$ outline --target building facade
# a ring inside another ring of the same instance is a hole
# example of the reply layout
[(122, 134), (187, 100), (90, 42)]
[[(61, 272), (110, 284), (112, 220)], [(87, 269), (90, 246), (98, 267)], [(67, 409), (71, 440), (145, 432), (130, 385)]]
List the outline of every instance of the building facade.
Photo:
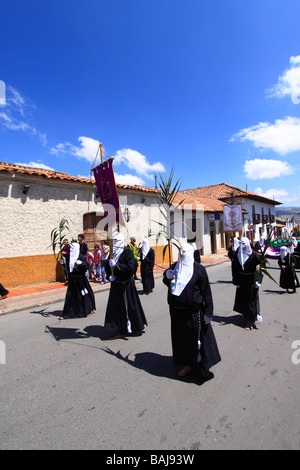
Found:
[[(51, 244), (51, 231), (58, 226), (61, 219), (65, 218), (68, 222), (70, 230), (65, 233), (67, 239), (77, 238), (78, 234), (83, 233), (90, 248), (94, 249), (95, 242), (106, 238), (107, 234), (100, 223), (105, 216), (95, 183), (87, 178), (74, 177), (64, 173), (26, 167), (4, 163), (0, 163), (0, 216), (1, 220), (0, 231), (2, 242), (0, 257), (0, 281), (3, 285), (11, 287), (50, 281), (61, 279), (63, 275), (61, 267), (54, 256)], [(138, 244), (142, 242), (143, 238), (150, 236), (150, 244), (155, 246), (157, 263), (162, 262), (162, 251), (166, 240), (161, 236), (157, 245), (153, 221), (160, 221), (160, 214), (157, 193), (157, 189), (138, 186), (117, 185), (122, 213), (126, 214), (127, 221), (126, 228), (120, 228), (124, 233), (126, 243), (130, 241), (130, 236), (135, 236)], [(152, 226), (152, 235), (148, 229)]]
[[(276, 229), (276, 215), (275, 211), (276, 205), (280, 205), (281, 202), (270, 199), (254, 193), (224, 183), (196, 188), (188, 190), (182, 191), (182, 195), (188, 195), (191, 197), (201, 197), (209, 199), (216, 199), (227, 204), (240, 204), (242, 208), (243, 220), (243, 228), (239, 235), (247, 236), (252, 242), (258, 241), (262, 238), (266, 238), (271, 231)], [(228, 246), (229, 237), (238, 234), (226, 234), (225, 246)]]
[[(95, 242), (107, 238), (106, 215), (98, 194), (94, 180), (71, 176), (65, 173), (0, 162), (0, 214), (1, 220), (0, 231), (2, 243), (0, 258), (0, 282), (7, 287), (19, 286), (63, 279), (62, 268), (53, 252), (51, 244), (51, 231), (58, 226), (61, 219), (67, 219), (70, 230), (64, 234), (70, 240), (83, 232), (90, 249), (94, 249)], [(232, 198), (228, 198), (228, 191), (234, 191), (234, 203), (242, 204), (244, 221), (243, 233), (253, 241), (266, 236), (276, 223), (275, 214), (275, 206), (278, 202), (223, 184), (192, 189), (180, 192), (174, 202), (174, 207), (170, 214), (170, 225), (171, 235), (179, 244), (187, 240), (195, 243), (202, 256), (208, 256), (213, 253), (225, 252), (228, 248), (232, 234), (224, 233), (223, 220), (223, 206), (232, 203)], [(168, 262), (168, 252), (163, 257), (163, 251), (167, 238), (163, 235), (158, 236), (165, 221), (162, 208), (158, 198), (159, 190), (147, 187), (117, 184), (121, 210), (126, 221), (126, 227), (121, 227), (125, 239), (125, 243), (129, 243), (131, 235), (135, 237), (138, 245), (147, 237), (156, 254), (156, 265), (161, 266)], [(172, 246), (172, 261), (178, 258), (178, 249)]]

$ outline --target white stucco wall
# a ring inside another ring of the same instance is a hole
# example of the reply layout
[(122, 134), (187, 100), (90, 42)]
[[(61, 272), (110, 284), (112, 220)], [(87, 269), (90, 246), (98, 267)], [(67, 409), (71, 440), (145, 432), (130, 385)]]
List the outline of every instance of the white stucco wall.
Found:
[[(50, 233), (52, 229), (58, 226), (60, 220), (64, 217), (69, 221), (70, 233), (67, 234), (68, 238), (75, 237), (83, 231), (83, 214), (90, 212), (104, 212), (100, 199), (95, 197), (97, 192), (95, 186), (91, 191), (87, 183), (75, 183), (58, 180), (48, 180), (38, 177), (30, 177), (26, 175), (6, 176), (0, 175), (0, 225), (1, 247), (0, 258), (48, 254), (52, 253)], [(130, 235), (135, 236), (138, 242), (142, 242), (143, 238), (148, 235), (148, 228), (150, 221), (156, 234), (159, 226), (154, 224), (153, 220), (159, 220), (159, 210), (156, 204), (156, 199), (153, 193), (135, 191), (121, 192), (119, 196), (122, 212), (126, 206), (130, 210), (131, 216), (126, 229), (122, 229), (127, 241)], [(29, 184), (29, 190), (27, 194), (23, 194), (24, 184)], [(156, 244), (156, 239), (155, 235), (150, 238), (150, 244)], [(162, 245), (165, 239), (160, 239)]]
[(250, 219), (250, 223), (253, 224), (252, 207), (254, 205), (256, 214), (260, 214), (261, 218), (261, 223), (252, 226), (255, 231), (254, 241), (258, 241), (260, 237), (259, 230), (260, 228), (263, 229), (262, 236), (265, 238), (267, 235), (267, 231), (266, 224), (262, 224), (262, 207), (264, 210), (264, 214), (269, 216), (269, 208), (271, 215), (274, 215), (275, 221), (273, 224), (268, 223), (274, 228), (276, 224), (276, 219), (275, 206), (271, 204), (263, 203), (259, 201), (248, 199), (242, 199), (242, 205), (243, 209), (249, 213), (244, 216), (244, 234), (248, 229), (248, 222)]

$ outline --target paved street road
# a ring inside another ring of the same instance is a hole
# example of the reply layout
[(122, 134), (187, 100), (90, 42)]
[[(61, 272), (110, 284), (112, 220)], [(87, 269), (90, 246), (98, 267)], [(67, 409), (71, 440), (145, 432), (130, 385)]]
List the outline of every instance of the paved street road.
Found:
[[(300, 292), (288, 296), (268, 278), (264, 278), (260, 296), (263, 323), (257, 325), (259, 329), (248, 332), (243, 328), (242, 317), (232, 311), (235, 289), (231, 282), (230, 263), (207, 267), (214, 298), (215, 314), (212, 324), (223, 361), (212, 369), (215, 378), (203, 384), (180, 380), (172, 364), (169, 315), (166, 300), (166, 288), (158, 277), (154, 293), (141, 298), (149, 324), (141, 337), (102, 342), (101, 337), (108, 292), (96, 294), (97, 311), (95, 315), (86, 319), (58, 321), (63, 306), (62, 302), (0, 317), (0, 339), (6, 343), (6, 365), (0, 365), (0, 424), (0, 449), (49, 449), (168, 450), (236, 449), (300, 449), (300, 373), (299, 354), (292, 347), (294, 341), (300, 341)], [(280, 274), (273, 261), (271, 273), (278, 280)]]

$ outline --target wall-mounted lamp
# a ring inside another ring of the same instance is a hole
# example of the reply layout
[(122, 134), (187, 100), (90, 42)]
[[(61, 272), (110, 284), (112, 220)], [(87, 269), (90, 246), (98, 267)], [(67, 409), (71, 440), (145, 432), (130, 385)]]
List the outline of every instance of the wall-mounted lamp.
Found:
[(124, 215), (124, 219), (126, 223), (129, 222), (131, 214), (127, 206), (124, 210), (123, 215)]
[(23, 194), (27, 194), (29, 190), (30, 186), (29, 188), (29, 185), (24, 185), (23, 190)]
[(142, 204), (147, 200), (143, 197), (142, 200)]

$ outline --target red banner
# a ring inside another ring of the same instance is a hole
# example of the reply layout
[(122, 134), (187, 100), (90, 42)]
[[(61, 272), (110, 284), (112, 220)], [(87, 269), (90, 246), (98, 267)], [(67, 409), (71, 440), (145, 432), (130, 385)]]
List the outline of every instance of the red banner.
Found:
[(104, 209), (107, 213), (107, 221), (109, 228), (116, 223), (120, 225), (125, 226), (125, 224), (122, 213), (120, 209), (119, 198), (116, 186), (113, 169), (112, 163), (112, 159), (110, 159), (91, 169), (93, 170), (96, 183), (99, 195)]

